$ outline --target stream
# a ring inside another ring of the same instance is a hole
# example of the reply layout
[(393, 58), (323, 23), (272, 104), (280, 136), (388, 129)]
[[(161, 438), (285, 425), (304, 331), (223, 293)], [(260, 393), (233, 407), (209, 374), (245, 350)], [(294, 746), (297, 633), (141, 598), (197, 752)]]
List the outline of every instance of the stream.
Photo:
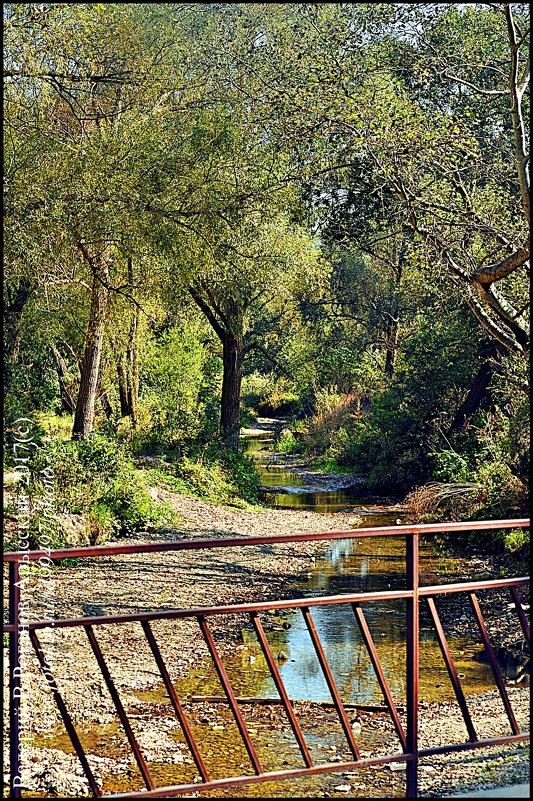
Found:
[[(245, 435), (245, 453), (253, 456), (269, 503), (277, 507), (306, 509), (337, 514), (340, 520), (331, 526), (341, 530), (343, 514), (360, 515), (361, 527), (393, 525), (402, 520), (393, 502), (365, 495), (364, 486), (354, 477), (355, 486), (332, 489), (327, 486), (320, 488), (312, 478), (311, 483), (282, 456), (271, 452), (272, 432), (266, 430)], [(340, 540), (330, 543), (321, 557), (316, 558), (313, 569), (302, 575), (294, 586), (304, 595), (315, 596), (405, 588), (405, 538), (378, 537)], [(312, 615), (342, 698), (346, 703), (383, 704), (383, 697), (349, 603), (313, 607)], [(300, 610), (291, 610), (272, 618), (268, 636), (274, 652), (286, 655), (279, 670), (291, 699), (330, 702), (331, 698)], [(385, 601), (364, 604), (365, 615), (393, 696), (399, 704), (405, 699), (405, 601)], [(277, 692), (253, 630), (245, 628), (242, 635), (247, 650), (228, 658), (227, 669), (238, 695), (277, 697)], [(420, 634), (420, 701), (451, 701), (455, 697), (425, 605), (422, 604)], [(488, 665), (473, 658), (482, 649), (481, 640), (450, 636), (449, 645), (466, 695), (494, 688), (494, 679)], [(420, 543), (420, 585), (459, 581), (465, 564), (463, 559), (437, 556), (428, 543)], [(198, 672), (201, 678), (197, 692), (207, 695), (222, 692), (214, 670), (202, 665)], [(464, 615), (470, 614), (465, 600)], [(339, 479), (332, 474), (332, 483)]]

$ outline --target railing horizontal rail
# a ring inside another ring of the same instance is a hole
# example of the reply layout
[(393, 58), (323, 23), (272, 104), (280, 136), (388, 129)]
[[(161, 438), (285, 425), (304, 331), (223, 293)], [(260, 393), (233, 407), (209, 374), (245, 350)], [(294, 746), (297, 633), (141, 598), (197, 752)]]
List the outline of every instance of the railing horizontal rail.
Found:
[(183, 793), (213, 790), (230, 786), (238, 786), (253, 783), (274, 781), (284, 779), (295, 779), (327, 772), (342, 771), (374, 765), (385, 764), (413, 760), (413, 754), (398, 755), (335, 763), (328, 763), (300, 769), (266, 772), (259, 775), (242, 776), (237, 779), (233, 778), (226, 778), (214, 780), (204, 784), (194, 783), (187, 785), (160, 787), (152, 791), (145, 790), (106, 795), (104, 799), (117, 799), (137, 797), (141, 798), (150, 797), (169, 797)]
[(29, 623), (29, 629), (68, 627), (74, 626), (134, 622), (157, 620), (178, 619), (201, 616), (258, 612), (270, 610), (295, 608), (364, 601), (396, 600), (412, 597), (412, 591), (404, 590), (378, 592), (279, 600), (267, 602), (259, 602), (190, 609), (177, 609), (165, 611), (143, 612), (119, 615), (97, 616), (67, 619), (49, 620)]
[(472, 521), (466, 522), (411, 525), (405, 525), (352, 529), (345, 531), (304, 533), (298, 534), (254, 536), (207, 539), (180, 540), (162, 543), (139, 543), (127, 545), (90, 546), (63, 549), (8, 552), (3, 554), (3, 560), (7, 562), (33, 561), (44, 558), (59, 559), (77, 557), (94, 557), (110, 555), (205, 549), (281, 543), (321, 541), (367, 537), (388, 536), (403, 536), (411, 534), (432, 534), (519, 527), (529, 527), (529, 519), (513, 520)]
[(471, 741), (423, 749), (419, 749), (418, 753), (419, 757), (423, 757), (456, 751), (475, 749), (483, 747), (490, 747), (499, 745), (516, 743), (530, 740), (530, 732), (525, 732), (517, 735), (507, 735), (499, 737), (483, 739), (472, 742)]
[[(228, 605), (213, 607), (206, 607), (149, 612), (142, 612), (118, 615), (90, 616), (33, 622), (27, 624), (29, 630), (48, 628), (58, 628), (115, 623), (125, 623), (158, 620), (181, 619), (190, 617), (257, 612), (311, 606), (319, 606), (333, 604), (344, 604), (373, 601), (400, 600), (413, 597), (413, 590), (382, 591), (289, 599)], [(527, 585), (529, 577), (518, 577), (516, 578), (466, 582), (461, 584), (435, 585), (419, 588), (419, 594), (425, 596), (440, 594), (465, 592), (476, 590), (500, 589)], [(3, 632), (13, 631), (13, 625), (4, 624)]]
[(460, 583), (453, 583), (442, 585), (419, 586), (419, 595), (424, 596), (430, 596), (436, 594), (447, 594), (478, 590), (495, 589), (521, 586), (529, 583), (529, 577), (516, 577), (514, 578), (464, 582)]

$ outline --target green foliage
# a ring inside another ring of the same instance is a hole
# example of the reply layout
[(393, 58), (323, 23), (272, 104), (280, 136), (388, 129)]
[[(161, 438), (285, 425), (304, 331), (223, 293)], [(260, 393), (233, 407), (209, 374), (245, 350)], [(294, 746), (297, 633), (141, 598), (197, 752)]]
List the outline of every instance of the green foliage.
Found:
[(502, 540), (504, 549), (510, 553), (515, 553), (520, 551), (524, 551), (529, 548), (530, 540), (530, 533), (529, 529), (513, 529), (509, 530), (507, 529), (502, 531)]
[[(131, 474), (127, 477), (123, 476), (99, 501), (100, 519), (109, 525), (114, 521), (118, 522), (118, 534), (123, 535), (130, 535), (148, 526), (153, 527), (167, 527), (176, 521), (170, 505), (156, 502), (149, 494), (144, 484), (139, 477)], [(94, 504), (90, 509), (94, 511)]]
[(301, 444), (298, 441), (291, 430), (287, 428), (283, 428), (276, 440), (275, 447), (276, 450), (281, 453), (292, 453), (298, 450)]
[(199, 323), (185, 320), (179, 325), (149, 339), (145, 345), (141, 367), (141, 391), (139, 400), (138, 425), (133, 435), (132, 446), (136, 452), (155, 452), (163, 450), (169, 452), (187, 453), (198, 444), (209, 440), (216, 430), (218, 421), (217, 407), (220, 390), (220, 361), (212, 356), (209, 348), (205, 343), (205, 328)]
[(432, 453), (439, 452), (443, 444), (442, 429), (449, 425), (449, 412), (454, 408), (458, 385), (467, 388), (469, 379), (475, 368), (475, 353), (456, 336), (462, 325), (461, 315), (446, 321), (434, 321), (431, 326), (422, 321), (419, 331), (406, 345), (396, 372), (389, 387), (372, 399), (370, 411), (358, 423), (347, 456), (363, 473), (368, 475), (370, 485), (375, 488), (407, 489), (429, 478), (432, 467)]
[(237, 505), (243, 502), (253, 504), (257, 503), (258, 497), (259, 477), (251, 459), (238, 453), (221, 451), (217, 446), (212, 446), (209, 451), (205, 452), (202, 459), (184, 457), (177, 462), (174, 469), (174, 477), (178, 480), (172, 482), (172, 488), (180, 492), (193, 495), (199, 498), (214, 502)]
[(223, 457), (223, 461), (227, 472), (230, 474), (232, 483), (237, 489), (238, 496), (248, 503), (253, 504), (257, 503), (258, 499), (259, 481), (259, 476), (256, 470), (252, 459), (236, 452), (226, 452)]
[(255, 370), (254, 372), (244, 377), (242, 398), (245, 409), (251, 410), (256, 414), (270, 416), (285, 416), (297, 414), (301, 411), (302, 403), (298, 383), (285, 377), (269, 373), (263, 374)]
[(448, 450), (444, 450), (432, 455), (433, 467), (431, 476), (433, 480), (444, 482), (466, 482), (472, 479), (472, 471), (465, 457), (454, 451)]
[(342, 456), (342, 444), (347, 442), (347, 431), (352, 429), (360, 412), (361, 397), (356, 393), (346, 394), (340, 393), (333, 387), (327, 387), (316, 392), (315, 413), (309, 420), (305, 432), (302, 437), (304, 447), (307, 451), (316, 455), (327, 455), (334, 459)]
[[(113, 536), (129, 535), (148, 526), (160, 527), (176, 522), (170, 506), (155, 502), (138, 471), (133, 467), (123, 447), (105, 437), (95, 434), (84, 440), (64, 441), (53, 439), (39, 451), (34, 464), (34, 475), (38, 476), (45, 468), (54, 477), (52, 482), (54, 512), (59, 514), (78, 515), (88, 520), (91, 542), (103, 542)], [(37, 507), (43, 495), (42, 481), (37, 477), (33, 490), (34, 501)], [(66, 543), (66, 532), (59, 524), (54, 548)], [(40, 521), (39, 515), (35, 515), (32, 525), (36, 531)]]

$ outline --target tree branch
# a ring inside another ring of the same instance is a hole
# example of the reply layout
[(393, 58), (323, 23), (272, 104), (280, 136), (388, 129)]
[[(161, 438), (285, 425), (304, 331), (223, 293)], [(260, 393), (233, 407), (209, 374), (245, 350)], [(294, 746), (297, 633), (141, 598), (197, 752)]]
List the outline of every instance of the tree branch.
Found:
[(202, 297), (200, 293), (190, 284), (187, 288), (189, 293), (201, 310), (204, 313), (213, 329), (221, 341), (223, 341), (226, 333), (222, 325), (217, 320), (215, 315), (209, 306)]
[(252, 350), (257, 350), (269, 361), (282, 373), (288, 377), (292, 379), (294, 378), (293, 374), (288, 371), (284, 366), (280, 364), (278, 360), (270, 354), (268, 352), (264, 347), (257, 342), (253, 342), (244, 347), (243, 352), (244, 356)]
[(456, 82), (460, 84), (468, 87), (472, 89), (477, 93), (489, 96), (499, 96), (507, 94), (507, 90), (496, 90), (498, 89), (490, 90), (481, 88), (470, 82), (457, 76), (446, 73), (445, 72), (444, 77), (448, 79)]
[(472, 273), (469, 278), (473, 282), (480, 283), (483, 287), (487, 287), (494, 282), (502, 279), (513, 272), (528, 261), (530, 256), (529, 248), (520, 248), (505, 259), (495, 264), (487, 265)]

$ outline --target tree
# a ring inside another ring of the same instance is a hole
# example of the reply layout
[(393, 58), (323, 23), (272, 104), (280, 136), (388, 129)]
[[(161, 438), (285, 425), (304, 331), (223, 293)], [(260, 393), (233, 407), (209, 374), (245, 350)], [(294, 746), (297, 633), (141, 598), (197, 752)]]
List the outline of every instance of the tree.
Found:
[[(444, 269), (484, 329), (509, 349), (525, 354), (529, 346), (525, 288), (529, 249), (527, 238), (529, 183), (525, 145), (527, 139), (525, 101), (529, 83), (529, 65), (522, 55), (530, 37), (523, 4), (436, 5), (325, 4), (294, 8), (285, 5), (268, 14), (263, 6), (234, 7), (222, 26), (228, 58), (239, 66), (233, 89), (262, 100), (257, 122), (280, 147), (291, 149), (294, 173), (307, 184), (327, 172), (356, 168), (377, 197), (393, 194), (397, 202), (393, 224), (410, 228), (425, 260), (428, 277)], [(506, 105), (488, 105), (503, 99)]]
[[(161, 42), (153, 39), (147, 21), (151, 11), (146, 7), (130, 10), (115, 4), (105, 7), (98, 3), (85, 6), (10, 4), (6, 13), (5, 77), (8, 113), (6, 130), (11, 149), (13, 169), (10, 182), (19, 214), (37, 217), (42, 241), (46, 243), (47, 257), (37, 256), (37, 281), (44, 287), (62, 282), (77, 282), (87, 289), (90, 302), (72, 436), (83, 437), (92, 431), (99, 388), (100, 365), (111, 292), (126, 292), (121, 283), (132, 253), (131, 186), (126, 179), (133, 159), (143, 151), (135, 150), (135, 122), (146, 121), (161, 92), (156, 65)], [(38, 157), (25, 171), (20, 166), (27, 134)], [(33, 251), (39, 239), (35, 224), (31, 233)]]
[(222, 345), (223, 376), (221, 401), (220, 430), (225, 445), (231, 450), (239, 450), (240, 398), (245, 357), (252, 352), (261, 352), (267, 359), (272, 359), (258, 333), (260, 322), (266, 320), (269, 309), (278, 325), (283, 314), (278, 308), (289, 301), (297, 286), (316, 281), (324, 267), (314, 240), (302, 229), (292, 225), (280, 208), (281, 198), (275, 200), (240, 214), (240, 219), (233, 224), (224, 221), (202, 234), (179, 239), (179, 245), (171, 256), (171, 276), (177, 277), (205, 316)]

